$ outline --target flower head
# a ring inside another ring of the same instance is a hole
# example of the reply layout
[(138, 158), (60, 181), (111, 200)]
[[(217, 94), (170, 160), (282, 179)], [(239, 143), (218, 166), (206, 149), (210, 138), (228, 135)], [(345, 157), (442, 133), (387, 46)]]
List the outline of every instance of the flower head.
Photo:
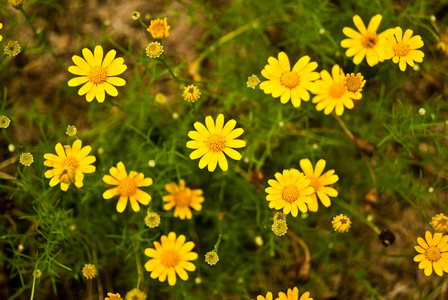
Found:
[(137, 21), (139, 20), (141, 16), (140, 12), (136, 11), (134, 11), (133, 13), (132, 11), (131, 18), (132, 20)]
[(276, 98), (280, 97), (281, 104), (286, 104), (290, 99), (294, 107), (299, 107), (301, 104), (301, 100), (308, 101), (310, 96), (307, 90), (311, 90), (315, 87), (313, 81), (319, 79), (319, 73), (313, 71), (317, 68), (318, 64), (315, 62), (310, 62), (310, 56), (304, 56), (298, 60), (291, 70), (290, 62), (288, 57), (284, 52), (280, 52), (277, 59), (269, 56), (268, 63), (261, 72), (262, 76), (269, 80), (261, 82), (260, 87), (264, 92), (266, 94), (272, 94), (272, 97)]
[(184, 87), (183, 94), (183, 98), (187, 101), (193, 103), (197, 101), (200, 97), (201, 93), (197, 86), (191, 85)]
[(145, 218), (145, 223), (148, 227), (153, 228), (158, 227), (160, 223), (161, 217), (160, 219), (160, 215), (154, 212), (148, 212), (147, 216)]
[(120, 294), (118, 293), (115, 294), (111, 293), (107, 293), (107, 298), (106, 296), (105, 300), (123, 300)]
[(270, 202), (269, 207), (279, 210), (283, 208), (283, 213), (287, 214), (291, 213), (295, 218), (298, 214), (298, 209), (303, 213), (307, 212), (307, 205), (305, 205), (313, 200), (309, 197), (314, 193), (314, 188), (310, 184), (310, 179), (296, 169), (285, 169), (282, 174), (278, 172), (274, 174), (277, 180), (272, 179), (268, 180), (269, 187), (264, 190), (268, 193), (266, 200)]
[(37, 278), (40, 278), (42, 275), (42, 273), (40, 269), (36, 269), (33, 273), (33, 276)]
[(266, 297), (261, 296), (263, 295), (258, 295), (256, 300), (273, 300), (273, 294), (270, 292), (269, 291), (266, 295)]
[(277, 300), (314, 300), (311, 298), (309, 298), (310, 293), (308, 292), (304, 293), (299, 299), (299, 291), (297, 287), (293, 287), (295, 288), (293, 290), (289, 289), (288, 290), (286, 295), (284, 292), (279, 292), (279, 297), (275, 299)]
[(161, 93), (157, 93), (155, 96), (155, 101), (160, 104), (166, 104), (167, 102), (166, 96), (165, 95)]
[(92, 279), (96, 277), (97, 273), (96, 267), (94, 265), (90, 264), (86, 264), (83, 268), (82, 270), (82, 274), (88, 279)]
[(342, 70), (338, 65), (334, 65), (332, 69), (332, 76), (330, 76), (329, 72), (325, 70), (321, 71), (321, 79), (315, 82), (315, 89), (311, 90), (316, 95), (311, 102), (318, 103), (315, 108), (319, 111), (324, 110), (324, 114), (329, 115), (334, 109), (338, 116), (342, 115), (344, 111), (344, 107), (351, 109), (355, 106), (353, 100), (359, 100), (363, 96), (358, 92), (353, 93), (348, 91), (346, 88), (346, 78)]
[(89, 49), (85, 48), (82, 51), (84, 58), (74, 55), (72, 59), (76, 66), (70, 66), (68, 69), (69, 72), (76, 75), (80, 75), (82, 77), (76, 77), (68, 81), (68, 85), (72, 87), (82, 85), (78, 92), (80, 96), (86, 94), (86, 99), (89, 103), (96, 97), (97, 101), (100, 103), (104, 102), (106, 93), (115, 98), (118, 94), (118, 90), (113, 86), (123, 86), (127, 83), (124, 79), (115, 76), (123, 73), (127, 68), (123, 58), (115, 58), (116, 52), (115, 50), (110, 50), (103, 59), (103, 49), (100, 45), (96, 45), (93, 55)]
[(419, 253), (414, 257), (414, 261), (419, 263), (419, 269), (424, 269), (425, 276), (431, 276), (433, 269), (437, 275), (442, 276), (444, 272), (448, 273), (448, 235), (443, 236), (443, 233), (435, 233), (433, 237), (429, 231), (426, 231), (425, 236), (426, 241), (420, 237), (416, 238), (419, 245), (415, 246), (415, 250)]
[(353, 16), (353, 21), (359, 32), (358, 32), (351, 28), (347, 27), (343, 27), (343, 32), (348, 38), (341, 41), (341, 46), (344, 48), (348, 48), (346, 52), (347, 57), (351, 57), (354, 56), (353, 61), (356, 65), (360, 64), (364, 59), (366, 57), (368, 65), (372, 67), (378, 63), (384, 61), (384, 58), (380, 55), (379, 50), (380, 41), (386, 36), (387, 30), (379, 34), (376, 33), (382, 19), (381, 15), (377, 14), (371, 19), (367, 28), (365, 26), (361, 18), (357, 15)]
[(334, 230), (342, 233), (347, 232), (351, 226), (351, 222), (349, 218), (346, 216), (341, 214), (339, 215), (334, 217), (332, 221), (333, 228)]
[(288, 229), (286, 221), (282, 220), (275, 220), (272, 226), (272, 231), (278, 236), (282, 236), (287, 233), (287, 229)]
[(165, 185), (165, 189), (171, 194), (163, 196), (163, 201), (167, 203), (163, 206), (165, 210), (170, 210), (175, 206), (174, 213), (174, 217), (178, 217), (181, 219), (192, 219), (192, 213), (190, 207), (197, 211), (201, 211), (202, 207), (201, 203), (204, 202), (203, 191), (200, 189), (195, 189), (193, 190), (185, 186), (185, 182), (182, 178), (180, 181), (180, 185), (178, 187), (176, 183), (172, 183)]
[(249, 77), (248, 76), (247, 87), (255, 89), (255, 88), (260, 82), (260, 81), (256, 75), (253, 75)]
[(192, 149), (197, 149), (190, 154), (190, 159), (194, 160), (202, 157), (199, 162), (199, 168), (204, 169), (208, 164), (208, 171), (213, 172), (218, 164), (223, 171), (228, 171), (228, 163), (224, 153), (233, 159), (238, 160), (242, 158), (241, 154), (232, 148), (242, 148), (246, 146), (246, 142), (237, 138), (245, 131), (241, 128), (234, 129), (237, 122), (233, 119), (224, 124), (224, 118), (223, 114), (219, 114), (215, 123), (210, 115), (206, 117), (205, 122), (206, 126), (199, 122), (194, 123), (194, 126), (197, 131), (191, 131), (187, 134), (194, 141), (187, 141), (186, 147)]
[(125, 300), (145, 300), (147, 297), (147, 295), (142, 291), (136, 288), (135, 288), (130, 291), (128, 291), (126, 295)]
[(10, 124), (10, 119), (6, 116), (2, 115), (1, 117), (0, 115), (0, 128), (8, 128)]
[[(1, 22), (0, 24), (0, 29), (4, 28), (3, 27), (3, 25)], [(0, 40), (1, 42), (3, 38), (0, 34)]]
[(33, 155), (30, 153), (22, 153), (19, 160), (21, 164), (23, 164), (25, 166), (30, 166), (33, 162)]
[(11, 56), (15, 56), (20, 53), (21, 48), (20, 47), (19, 43), (16, 41), (9, 41), (5, 46), (4, 51), (7, 55)]
[(14, 8), (18, 9), (24, 5), (26, 1), (27, 0), (9, 0), (9, 2)]
[(274, 221), (281, 220), (286, 222), (286, 215), (284, 213), (280, 212), (276, 212), (274, 215), (273, 219)]
[(214, 251), (210, 251), (205, 254), (205, 262), (207, 262), (211, 266), (216, 264), (219, 260), (219, 258), (216, 252)]
[(70, 136), (76, 136), (77, 132), (77, 128), (75, 126), (69, 125), (68, 125), (67, 129), (66, 134)]
[(344, 79), (344, 86), (347, 92), (354, 96), (355, 99), (361, 99), (362, 97), (361, 93), (360, 93), (365, 84), (366, 80), (362, 80), (365, 78), (360, 74), (362, 73), (358, 73), (356, 74), (352, 73), (350, 74), (346, 74), (346, 76)]
[(149, 43), (147, 47), (146, 48), (146, 53), (148, 57), (153, 58), (157, 58), (161, 56), (163, 52), (163, 47), (160, 43), (156, 41), (156, 42)]
[(448, 233), (448, 217), (443, 214), (439, 214), (434, 216), (429, 224), (434, 230), (436, 232), (444, 233), (444, 234)]
[(423, 61), (424, 54), (419, 48), (423, 47), (424, 43), (419, 35), (412, 36), (413, 32), (411, 29), (407, 29), (404, 34), (400, 27), (396, 27), (390, 30), (386, 36), (385, 34), (385, 40), (381, 44), (380, 50), (385, 59), (391, 59), (395, 63), (399, 63), (399, 67), (401, 71), (405, 71), (407, 64), (414, 68), (414, 61), (420, 63)]
[(144, 205), (148, 205), (151, 200), (151, 196), (145, 192), (139, 189), (139, 187), (147, 187), (153, 184), (153, 180), (150, 178), (144, 178), (144, 174), (133, 171), (128, 174), (124, 165), (123, 162), (119, 162), (116, 167), (111, 167), (109, 171), (112, 176), (108, 175), (104, 175), (103, 180), (106, 183), (112, 185), (117, 185), (117, 187), (109, 189), (103, 193), (103, 199), (109, 199), (117, 195), (121, 195), (116, 206), (117, 212), (122, 213), (126, 208), (128, 200), (129, 198), (132, 209), (137, 213), (140, 209), (138, 202)]
[(83, 185), (84, 173), (94, 173), (97, 167), (90, 165), (97, 160), (94, 156), (88, 156), (92, 149), (90, 146), (82, 147), (82, 142), (78, 138), (73, 144), (73, 146), (67, 145), (63, 146), (59, 142), (55, 147), (57, 155), (49, 153), (44, 155), (45, 160), (44, 165), (54, 168), (45, 172), (44, 176), (47, 178), (51, 178), (49, 185), (52, 187), (60, 183), (61, 190), (66, 191), (71, 183), (74, 183), (76, 187), (81, 188)]
[(333, 197), (337, 197), (338, 193), (335, 189), (326, 186), (334, 183), (338, 181), (339, 177), (336, 175), (334, 170), (330, 170), (323, 174), (322, 173), (324, 169), (326, 164), (325, 160), (322, 159), (317, 162), (314, 171), (312, 165), (309, 159), (301, 159), (300, 164), (302, 170), (306, 176), (310, 181), (310, 186), (314, 188), (314, 193), (310, 195), (313, 201), (307, 204), (310, 211), (315, 212), (318, 210), (317, 196), (325, 207), (329, 207), (331, 204), (329, 196)]
[(158, 277), (160, 282), (164, 282), (168, 277), (168, 282), (170, 286), (174, 286), (177, 278), (176, 274), (183, 280), (188, 280), (188, 275), (186, 271), (194, 271), (197, 267), (189, 261), (197, 260), (198, 256), (197, 253), (190, 251), (194, 248), (194, 244), (192, 241), (185, 243), (186, 238), (183, 234), (176, 238), (176, 234), (174, 232), (170, 232), (167, 236), (163, 235), (161, 238), (161, 243), (155, 241), (154, 244), (155, 248), (149, 248), (145, 249), (145, 255), (151, 258), (145, 265), (145, 269), (152, 274), (149, 275), (154, 279)]
[(155, 20), (151, 20), (150, 26), (146, 29), (151, 34), (154, 39), (161, 39), (166, 37), (169, 36), (169, 32), (170, 26), (169, 27), (167, 23), (167, 19), (166, 16), (163, 20), (159, 18)]

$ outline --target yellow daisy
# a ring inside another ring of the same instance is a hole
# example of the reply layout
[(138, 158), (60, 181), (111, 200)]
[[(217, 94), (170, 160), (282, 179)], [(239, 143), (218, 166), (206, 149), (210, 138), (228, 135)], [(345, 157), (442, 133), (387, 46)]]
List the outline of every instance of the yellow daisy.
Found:
[(206, 126), (199, 122), (195, 122), (194, 126), (197, 131), (189, 131), (188, 136), (194, 141), (188, 141), (185, 147), (192, 149), (197, 149), (190, 154), (190, 159), (194, 160), (202, 157), (199, 162), (199, 168), (204, 169), (208, 164), (208, 170), (213, 173), (218, 163), (220, 168), (224, 171), (228, 171), (228, 163), (225, 154), (231, 158), (239, 161), (242, 157), (240, 153), (232, 148), (242, 148), (246, 146), (246, 142), (236, 138), (245, 132), (242, 128), (235, 129), (236, 121), (232, 119), (224, 125), (224, 118), (223, 114), (219, 114), (215, 123), (211, 116), (207, 116), (205, 120)]
[(411, 29), (407, 29), (403, 36), (403, 30), (399, 27), (395, 27), (395, 29), (391, 29), (391, 31), (385, 36), (385, 40), (381, 44), (381, 52), (385, 59), (391, 59), (395, 63), (399, 63), (399, 67), (401, 71), (405, 71), (407, 63), (412, 67), (414, 67), (414, 61), (420, 63), (423, 61), (424, 53), (417, 49), (422, 48), (424, 44), (420, 35), (416, 35), (412, 37), (413, 32)]
[(281, 104), (286, 104), (290, 99), (294, 107), (299, 107), (301, 104), (301, 100), (308, 101), (310, 96), (307, 90), (311, 90), (314, 86), (313, 81), (319, 79), (319, 73), (313, 71), (317, 68), (318, 64), (315, 62), (310, 62), (310, 56), (304, 56), (298, 60), (291, 70), (290, 62), (288, 57), (284, 52), (280, 52), (277, 59), (269, 56), (268, 63), (260, 73), (268, 80), (261, 83), (260, 88), (266, 94), (271, 94), (275, 98), (280, 97)]
[(311, 298), (309, 298), (310, 293), (308, 292), (304, 293), (299, 299), (299, 291), (297, 287), (293, 287), (295, 288), (293, 290), (289, 289), (288, 290), (286, 295), (284, 292), (279, 292), (279, 297), (274, 300), (314, 300)]
[(288, 169), (283, 171), (283, 174), (278, 172), (274, 175), (277, 180), (271, 179), (267, 181), (270, 186), (264, 190), (268, 193), (266, 200), (270, 202), (268, 207), (278, 210), (283, 209), (283, 213), (287, 214), (291, 213), (295, 218), (298, 214), (298, 209), (303, 213), (307, 212), (307, 204), (313, 201), (310, 197), (314, 192), (314, 188), (310, 186), (310, 179), (296, 169)]
[(124, 162), (119, 162), (116, 167), (111, 167), (109, 171), (112, 176), (106, 174), (103, 178), (104, 182), (111, 185), (117, 185), (117, 187), (108, 190), (103, 193), (103, 199), (109, 199), (119, 194), (121, 195), (116, 206), (117, 211), (121, 213), (125, 210), (129, 198), (132, 209), (137, 213), (140, 209), (138, 202), (144, 205), (148, 205), (151, 200), (151, 196), (145, 192), (139, 189), (139, 187), (147, 187), (153, 184), (153, 180), (150, 178), (144, 178), (144, 174), (133, 171), (128, 174), (123, 163)]
[(120, 294), (118, 293), (114, 294), (109, 292), (108, 291), (107, 296), (105, 299), (106, 300), (123, 300)]
[(180, 181), (180, 186), (174, 183), (172, 183), (165, 185), (165, 189), (171, 194), (163, 196), (163, 201), (167, 202), (164, 206), (164, 210), (170, 210), (175, 206), (174, 213), (174, 217), (178, 217), (181, 219), (192, 219), (192, 213), (190, 207), (197, 211), (201, 211), (202, 207), (201, 203), (204, 202), (204, 198), (202, 197), (203, 191), (200, 189), (191, 190), (191, 189), (185, 186), (185, 182), (182, 178)]
[(48, 170), (43, 174), (47, 178), (51, 178), (49, 185), (52, 187), (60, 183), (61, 190), (66, 191), (71, 183), (74, 183), (76, 187), (81, 188), (83, 185), (84, 173), (94, 173), (97, 167), (90, 165), (97, 160), (94, 156), (88, 156), (92, 148), (89, 146), (82, 147), (82, 142), (78, 138), (73, 144), (73, 146), (67, 145), (63, 147), (59, 142), (55, 147), (57, 155), (49, 153), (44, 155), (45, 160), (44, 163), (45, 166), (53, 167), (53, 169)]
[(448, 235), (443, 236), (443, 233), (435, 233), (433, 237), (429, 231), (426, 231), (425, 236), (426, 241), (420, 237), (416, 238), (419, 245), (415, 246), (415, 250), (420, 253), (414, 257), (414, 261), (419, 262), (419, 269), (424, 269), (425, 276), (431, 276), (433, 268), (437, 275), (442, 276), (444, 272), (448, 273)]
[(338, 181), (339, 177), (336, 175), (334, 170), (330, 170), (323, 174), (322, 173), (326, 165), (326, 161), (322, 159), (317, 162), (314, 171), (312, 165), (309, 159), (303, 159), (299, 161), (302, 170), (306, 176), (310, 181), (310, 186), (314, 188), (314, 193), (310, 195), (313, 202), (307, 203), (309, 211), (316, 212), (318, 208), (317, 196), (325, 207), (329, 207), (331, 204), (329, 196), (334, 197), (338, 197), (338, 193), (335, 189), (326, 186), (334, 183)]
[(429, 224), (433, 228), (435, 232), (446, 233), (444, 234), (448, 233), (448, 217), (443, 214), (439, 214), (434, 216)]
[(198, 254), (190, 251), (196, 246), (192, 241), (185, 243), (186, 239), (184, 235), (180, 235), (177, 239), (175, 232), (170, 232), (167, 236), (163, 235), (161, 238), (161, 243), (155, 241), (154, 243), (155, 249), (151, 248), (146, 248), (144, 254), (151, 258), (145, 265), (145, 269), (149, 272), (151, 272), (150, 277), (154, 279), (158, 278), (160, 282), (164, 282), (168, 277), (168, 282), (170, 286), (174, 286), (176, 282), (177, 278), (176, 274), (184, 281), (188, 280), (188, 275), (186, 271), (195, 271), (196, 267), (191, 261), (198, 259)]
[(273, 294), (270, 292), (269, 291), (266, 295), (266, 297), (261, 296), (263, 295), (258, 295), (256, 300), (273, 300)]
[(69, 80), (68, 85), (72, 87), (84, 84), (77, 93), (81, 96), (86, 94), (86, 99), (89, 103), (96, 97), (97, 101), (100, 103), (104, 102), (106, 93), (114, 97), (118, 96), (118, 90), (113, 86), (124, 86), (127, 82), (123, 79), (115, 76), (123, 73), (127, 68), (123, 58), (115, 58), (116, 52), (115, 50), (110, 50), (103, 59), (103, 48), (99, 45), (94, 48), (94, 55), (89, 49), (85, 48), (82, 51), (84, 58), (74, 55), (72, 59), (76, 66), (70, 66), (67, 70), (73, 74), (82, 76)]
[(169, 27), (167, 23), (167, 19), (166, 16), (163, 20), (159, 18), (155, 20), (151, 20), (150, 26), (146, 29), (151, 34), (154, 39), (161, 39), (166, 37), (169, 36), (169, 32), (170, 26)]
[[(1, 22), (0, 24), (0, 29), (4, 28), (3, 27), (3, 25)], [(0, 34), (0, 40), (1, 42), (3, 38)]]
[(373, 66), (385, 60), (378, 54), (380, 41), (386, 36), (387, 30), (379, 34), (376, 33), (382, 19), (381, 15), (377, 14), (371, 19), (367, 28), (365, 26), (361, 18), (357, 15), (353, 16), (353, 21), (359, 32), (358, 32), (351, 28), (347, 27), (343, 27), (343, 33), (349, 38), (341, 41), (341, 46), (344, 48), (348, 48), (346, 52), (347, 57), (351, 57), (354, 56), (353, 61), (356, 65), (360, 64), (364, 59), (366, 57), (368, 65)]
[(345, 84), (346, 82), (346, 78), (342, 70), (338, 65), (334, 65), (332, 69), (332, 76), (325, 70), (321, 71), (321, 79), (315, 82), (315, 89), (311, 90), (316, 95), (311, 102), (318, 103), (315, 108), (319, 111), (324, 110), (324, 114), (329, 115), (334, 109), (338, 116), (342, 115), (344, 111), (344, 107), (351, 109), (355, 106), (353, 100), (358, 100), (362, 97), (361, 93), (354, 93), (347, 91)]

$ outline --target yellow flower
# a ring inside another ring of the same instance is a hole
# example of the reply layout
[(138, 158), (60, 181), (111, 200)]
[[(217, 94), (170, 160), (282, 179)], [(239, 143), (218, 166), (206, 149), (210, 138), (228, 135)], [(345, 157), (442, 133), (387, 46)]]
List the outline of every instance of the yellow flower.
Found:
[(88, 279), (92, 279), (96, 277), (97, 273), (96, 267), (94, 265), (90, 264), (86, 264), (83, 268), (82, 271), (83, 275)]
[(334, 183), (338, 181), (339, 177), (336, 175), (334, 170), (330, 170), (323, 174), (322, 173), (326, 165), (326, 161), (322, 159), (317, 162), (314, 171), (312, 165), (309, 159), (303, 159), (299, 161), (302, 170), (306, 176), (310, 181), (310, 186), (314, 188), (314, 193), (310, 196), (313, 202), (307, 203), (309, 211), (316, 212), (318, 208), (317, 196), (325, 207), (329, 207), (331, 204), (329, 196), (334, 197), (338, 197), (338, 193), (335, 189), (326, 186)]
[(147, 295), (142, 291), (136, 288), (133, 289), (127, 293), (125, 299), (128, 300), (145, 300), (147, 297)]
[(73, 146), (67, 145), (63, 147), (59, 142), (55, 147), (57, 155), (49, 153), (44, 155), (45, 160), (44, 163), (45, 166), (53, 167), (53, 169), (47, 170), (44, 175), (47, 178), (51, 178), (49, 185), (52, 187), (60, 183), (61, 190), (66, 191), (71, 183), (74, 183), (76, 187), (81, 188), (83, 185), (84, 173), (94, 173), (97, 167), (90, 165), (97, 160), (94, 156), (88, 156), (92, 149), (90, 146), (82, 147), (82, 141), (78, 139), (73, 144)]
[(107, 298), (106, 296), (105, 300), (123, 300), (120, 294), (119, 293), (115, 294), (111, 293), (107, 293)]
[(145, 223), (148, 227), (153, 228), (158, 227), (158, 226), (160, 223), (160, 215), (154, 212), (149, 212), (148, 210), (148, 213), (146, 217), (145, 218)]
[(192, 213), (190, 207), (197, 211), (201, 211), (202, 207), (201, 203), (204, 202), (204, 198), (202, 197), (203, 191), (200, 189), (196, 189), (192, 190), (185, 186), (185, 181), (181, 178), (179, 187), (174, 183), (172, 183), (165, 185), (165, 189), (171, 194), (163, 196), (163, 201), (167, 203), (163, 206), (165, 210), (170, 210), (175, 206), (174, 213), (174, 217), (178, 217), (181, 219), (192, 219)]
[(155, 96), (155, 101), (160, 104), (166, 104), (167, 102), (166, 96), (165, 95), (161, 93), (157, 93)]
[(281, 212), (276, 212), (273, 218), (274, 221), (281, 220), (286, 222), (286, 215)]
[(150, 178), (144, 178), (144, 174), (132, 171), (128, 174), (123, 163), (124, 162), (119, 162), (116, 167), (111, 167), (109, 171), (112, 176), (106, 174), (103, 178), (104, 182), (111, 185), (117, 185), (117, 187), (108, 190), (103, 193), (103, 199), (109, 199), (119, 194), (121, 194), (116, 206), (117, 212), (122, 213), (126, 208), (128, 200), (129, 198), (132, 209), (137, 213), (140, 209), (138, 202), (144, 205), (148, 205), (151, 200), (151, 196), (145, 192), (139, 189), (139, 187), (147, 187), (153, 184), (153, 180)]
[(306, 203), (310, 203), (312, 200), (309, 196), (314, 193), (314, 188), (310, 186), (310, 179), (296, 169), (288, 169), (283, 171), (283, 174), (278, 172), (274, 175), (277, 180), (272, 179), (268, 180), (269, 186), (265, 190), (268, 194), (265, 200), (270, 201), (269, 207), (278, 210), (283, 209), (283, 213), (287, 214), (291, 213), (295, 218), (298, 214), (298, 209), (303, 213), (307, 212), (307, 207)]
[(33, 155), (30, 153), (22, 153), (19, 160), (21, 164), (23, 164), (25, 166), (30, 166), (33, 162)]
[(435, 233), (433, 237), (429, 231), (426, 231), (425, 236), (426, 241), (420, 237), (416, 238), (419, 245), (415, 246), (415, 250), (420, 253), (414, 257), (414, 261), (419, 263), (419, 269), (424, 269), (425, 276), (431, 276), (433, 268), (437, 275), (442, 276), (444, 272), (448, 273), (448, 235), (443, 236), (443, 233)]
[(163, 46), (158, 42), (151, 42), (153, 43), (149, 43), (146, 49), (147, 56), (151, 58), (156, 58), (160, 56), (163, 52)]
[(355, 106), (353, 100), (359, 100), (363, 96), (359, 93), (352, 93), (347, 91), (345, 86), (346, 78), (343, 72), (338, 65), (334, 65), (332, 69), (332, 77), (327, 70), (321, 71), (321, 79), (315, 82), (315, 89), (311, 90), (316, 95), (311, 102), (318, 103), (315, 108), (319, 111), (324, 110), (324, 114), (329, 115), (334, 109), (338, 116), (342, 115), (344, 111), (344, 106), (350, 110)]
[(407, 63), (412, 67), (414, 67), (414, 61), (420, 63), (423, 61), (424, 53), (418, 49), (424, 46), (421, 36), (417, 35), (412, 37), (413, 31), (408, 28), (405, 32), (403, 36), (403, 30), (399, 27), (394, 27), (396, 28), (391, 30), (385, 37), (386, 39), (381, 43), (381, 47), (380, 49), (385, 59), (391, 59), (395, 63), (399, 63), (399, 67), (401, 71), (405, 71)]
[(309, 298), (310, 293), (308, 292), (304, 293), (299, 299), (299, 291), (297, 287), (293, 287), (295, 288), (293, 290), (289, 289), (288, 290), (286, 295), (284, 292), (279, 292), (279, 297), (274, 300), (314, 300), (311, 298)]
[(10, 119), (6, 116), (2, 115), (1, 117), (0, 115), (0, 128), (8, 128), (10, 124)]
[(360, 93), (365, 84), (366, 80), (362, 80), (365, 78), (359, 73), (356, 74), (352, 73), (350, 74), (346, 74), (346, 76), (344, 79), (344, 86), (347, 92), (349, 92), (356, 99), (360, 99), (362, 98), (362, 94)]
[(68, 125), (66, 133), (69, 136), (76, 136), (77, 132), (77, 128), (75, 126), (69, 125)]
[(168, 277), (168, 282), (170, 286), (174, 286), (176, 282), (176, 274), (184, 281), (188, 280), (188, 275), (186, 271), (195, 271), (196, 267), (191, 261), (198, 259), (198, 254), (190, 251), (196, 246), (192, 241), (185, 243), (186, 239), (184, 235), (180, 235), (177, 239), (175, 232), (170, 232), (167, 236), (163, 235), (161, 238), (161, 243), (155, 241), (154, 243), (155, 249), (151, 248), (146, 248), (144, 254), (151, 258), (145, 265), (145, 269), (149, 272), (151, 272), (150, 277), (154, 279), (158, 278), (160, 282), (164, 282)]
[(256, 300), (273, 300), (273, 294), (270, 292), (269, 291), (266, 295), (266, 297), (261, 296), (263, 295), (258, 295)]
[(22, 6), (24, 5), (26, 0), (9, 0), (9, 2), (14, 8), (18, 9)]
[(348, 231), (351, 225), (351, 221), (350, 220), (347, 216), (341, 214), (333, 218), (332, 222), (333, 228), (336, 231), (343, 233)]
[(20, 47), (19, 43), (16, 41), (9, 41), (5, 46), (4, 51), (7, 55), (11, 56), (15, 56), (20, 53), (21, 48)]
[(151, 33), (152, 37), (155, 39), (161, 39), (166, 37), (169, 36), (169, 32), (170, 26), (169, 27), (167, 23), (167, 19), (166, 16), (163, 20), (159, 18), (155, 20), (151, 20), (150, 26), (146, 30)]
[(198, 122), (194, 123), (194, 126), (197, 131), (191, 131), (187, 134), (194, 141), (187, 141), (186, 147), (192, 149), (197, 149), (190, 154), (190, 159), (194, 160), (202, 157), (199, 162), (199, 168), (204, 169), (208, 164), (208, 171), (213, 172), (218, 164), (223, 171), (228, 171), (228, 163), (224, 153), (228, 155), (231, 159), (239, 160), (242, 158), (241, 154), (232, 148), (242, 148), (246, 146), (246, 142), (237, 138), (245, 131), (241, 128), (234, 129), (237, 122), (233, 119), (224, 124), (224, 115), (220, 113), (216, 119), (216, 125), (211, 116), (207, 116), (205, 120), (206, 128), (202, 123)]
[(219, 260), (219, 258), (216, 252), (214, 251), (210, 251), (205, 254), (205, 262), (207, 262), (211, 266), (216, 264)]
[(268, 63), (261, 72), (262, 75), (269, 80), (261, 82), (260, 87), (264, 92), (266, 94), (272, 94), (272, 97), (276, 98), (280, 97), (281, 104), (286, 104), (290, 99), (294, 107), (299, 107), (301, 104), (301, 99), (307, 102), (310, 98), (308, 91), (315, 87), (313, 81), (319, 79), (319, 73), (311, 71), (316, 69), (318, 65), (316, 62), (310, 62), (310, 56), (304, 56), (298, 60), (291, 70), (290, 62), (288, 56), (283, 52), (278, 53), (278, 59), (269, 56)]
[(72, 87), (84, 84), (78, 91), (78, 95), (82, 96), (82, 95), (86, 94), (86, 99), (89, 103), (96, 97), (97, 101), (100, 103), (104, 102), (106, 93), (115, 98), (118, 94), (118, 90), (113, 86), (124, 86), (127, 82), (123, 79), (115, 76), (123, 73), (127, 68), (123, 58), (115, 58), (116, 52), (115, 50), (110, 50), (103, 59), (103, 48), (99, 45), (94, 48), (94, 55), (89, 49), (85, 48), (82, 51), (84, 58), (74, 55), (72, 59), (76, 66), (70, 66), (67, 70), (73, 74), (82, 76), (69, 80), (68, 85)]
[(448, 233), (448, 217), (443, 214), (439, 214), (434, 216), (429, 224), (433, 228), (435, 232), (446, 233)]
[(385, 61), (378, 52), (380, 42), (385, 36), (388, 30), (385, 31), (379, 34), (376, 33), (382, 19), (381, 15), (377, 14), (371, 19), (367, 28), (365, 26), (361, 18), (357, 15), (353, 16), (353, 21), (359, 32), (358, 32), (351, 28), (347, 27), (343, 27), (343, 33), (349, 38), (341, 41), (341, 47), (348, 48), (346, 52), (347, 57), (351, 57), (354, 56), (353, 61), (356, 65), (360, 64), (364, 59), (366, 57), (368, 65), (373, 66), (380, 62)]
[[(0, 24), (0, 29), (4, 28), (3, 27), (3, 25), (1, 22)], [(0, 40), (1, 42), (3, 38), (0, 34)]]
[(200, 97), (201, 93), (197, 86), (191, 85), (184, 87), (183, 94), (184, 101), (185, 100), (192, 103), (196, 102)]

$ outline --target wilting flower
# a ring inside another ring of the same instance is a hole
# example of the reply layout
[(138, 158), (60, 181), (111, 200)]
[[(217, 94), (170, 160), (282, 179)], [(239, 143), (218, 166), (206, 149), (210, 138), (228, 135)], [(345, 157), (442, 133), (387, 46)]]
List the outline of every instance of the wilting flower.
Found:
[(336, 231), (343, 233), (348, 231), (351, 225), (351, 221), (350, 220), (347, 216), (341, 214), (333, 218), (332, 222), (333, 228)]
[(444, 234), (448, 233), (448, 217), (443, 214), (438, 214), (433, 217), (430, 223), (435, 232), (445, 233)]
[(92, 279), (96, 277), (97, 273), (96, 267), (94, 265), (90, 264), (86, 264), (83, 268), (82, 271), (83, 275), (88, 279)]

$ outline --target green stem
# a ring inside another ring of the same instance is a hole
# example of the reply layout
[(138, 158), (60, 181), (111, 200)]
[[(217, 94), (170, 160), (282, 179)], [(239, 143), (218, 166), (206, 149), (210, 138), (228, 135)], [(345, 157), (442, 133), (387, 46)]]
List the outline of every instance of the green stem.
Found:
[(29, 26), (32, 30), (37, 39), (40, 40), (40, 38), (34, 26), (28, 16), (24, 10), (22, 6), (20, 6), (19, 9), (22, 13), (27, 21)]
[(214, 247), (214, 250), (217, 255), (218, 253), (218, 248), (221, 241), (222, 235), (223, 234), (220, 234), (217, 242)]
[(146, 29), (149, 27), (147, 26), (142, 22), (144, 21), (141, 21), (140, 17), (138, 20), (142, 26)]
[(2, 62), (7, 55), (8, 54), (4, 53), (3, 54), (0, 59), (0, 66)]

